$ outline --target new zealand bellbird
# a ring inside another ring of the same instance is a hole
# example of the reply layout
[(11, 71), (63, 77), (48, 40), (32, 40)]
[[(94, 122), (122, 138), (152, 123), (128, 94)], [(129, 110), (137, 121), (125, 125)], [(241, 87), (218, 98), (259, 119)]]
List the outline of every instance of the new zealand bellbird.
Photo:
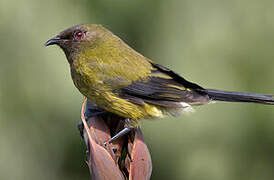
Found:
[(127, 127), (115, 137), (110, 140), (110, 142), (134, 128), (138, 126), (138, 120), (143, 119), (160, 118), (169, 114), (174, 115), (184, 111), (192, 110), (192, 106), (207, 104), (211, 101), (248, 102), (267, 104), (274, 104), (273, 96), (266, 95), (205, 89), (198, 85), (188, 81), (173, 71), (154, 62), (140, 54), (130, 47), (118, 37), (108, 30), (100, 25), (92, 24), (84, 24), (71, 27), (63, 31), (56, 36), (45, 43), (46, 46), (57, 44), (64, 52), (70, 65), (71, 75), (74, 83), (81, 93), (100, 108), (125, 118), (127, 121)]

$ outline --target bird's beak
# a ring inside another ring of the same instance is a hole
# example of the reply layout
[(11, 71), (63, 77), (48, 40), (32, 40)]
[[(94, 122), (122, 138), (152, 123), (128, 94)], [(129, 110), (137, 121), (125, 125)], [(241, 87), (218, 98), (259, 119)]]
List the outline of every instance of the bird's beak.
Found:
[(47, 46), (58, 44), (57, 45), (63, 40), (58, 36), (57, 36), (53, 38), (52, 38), (47, 41), (46, 42), (44, 45)]

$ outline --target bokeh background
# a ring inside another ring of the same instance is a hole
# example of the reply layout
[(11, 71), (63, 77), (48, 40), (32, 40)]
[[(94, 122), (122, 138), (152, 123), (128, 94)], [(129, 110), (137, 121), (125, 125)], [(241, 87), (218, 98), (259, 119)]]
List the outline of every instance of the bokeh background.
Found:
[[(132, 1), (122, 0), (49, 0), (45, 1), (29, 0), (16, 1), (8, 0), (0, 0), (0, 56), (1, 60), (0, 71), (0, 180), (24, 179), (57, 180), (89, 179), (89, 172), (85, 162), (85, 148), (75, 124), (80, 120), (80, 106), (83, 98), (71, 81), (69, 67), (64, 55), (57, 47), (44, 48), (43, 43), (67, 27), (82, 23), (96, 23), (104, 25), (141, 53), (157, 62), (175, 70), (187, 79), (197, 83), (204, 87), (249, 92), (274, 94), (274, 1), (266, 0), (167, 0), (136, 0)], [(216, 103), (196, 108), (196, 113), (176, 118), (167, 118), (155, 121), (143, 121), (142, 126), (144, 135), (153, 159), (153, 170), (152, 179), (217, 180), (274, 180), (274, 107), (264, 105), (225, 103)]]

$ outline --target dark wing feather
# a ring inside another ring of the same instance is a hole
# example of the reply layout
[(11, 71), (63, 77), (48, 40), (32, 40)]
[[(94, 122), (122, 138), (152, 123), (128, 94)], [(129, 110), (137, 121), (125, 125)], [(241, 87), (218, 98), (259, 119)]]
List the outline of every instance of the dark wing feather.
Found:
[[(173, 71), (161, 65), (157, 64), (151, 63), (153, 67), (155, 67), (157, 70), (170, 76), (174, 81), (179, 83), (185, 87), (188, 88), (195, 90), (203, 90), (205, 89), (200, 86), (194, 83), (188, 81), (181, 76), (176, 73)], [(204, 95), (206, 95), (206, 93), (201, 93)]]
[(177, 74), (170, 70), (160, 65), (152, 64), (155, 69), (151, 71), (151, 75), (145, 80), (136, 81), (132, 83), (128, 86), (119, 90), (119, 96), (132, 102), (137, 104), (141, 104), (148, 103), (157, 105), (165, 107), (178, 107), (182, 106), (179, 102), (184, 102), (192, 104), (201, 104), (205, 103), (209, 101), (209, 99), (206, 93), (199, 91), (204, 89), (197, 85), (186, 80)]

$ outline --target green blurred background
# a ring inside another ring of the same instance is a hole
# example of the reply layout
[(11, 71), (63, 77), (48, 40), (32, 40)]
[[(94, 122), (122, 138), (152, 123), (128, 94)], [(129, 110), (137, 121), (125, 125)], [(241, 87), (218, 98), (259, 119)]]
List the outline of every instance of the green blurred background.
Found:
[[(1, 58), (0, 73), (0, 180), (24, 179), (55, 180), (89, 179), (89, 172), (85, 162), (85, 148), (75, 124), (80, 120), (80, 106), (83, 98), (71, 81), (69, 67), (64, 55), (57, 47), (45, 48), (43, 43), (67, 27), (82, 23), (96, 23), (104, 25), (141, 53), (157, 62), (173, 69), (188, 79), (205, 87), (230, 90), (274, 94), (274, 78), (274, 1), (266, 0), (177, 0), (114, 0), (49, 0), (45, 1), (29, 0), (16, 1), (8, 0), (0, 0), (0, 54)], [(216, 103), (196, 108), (196, 113), (176, 118), (168, 118), (155, 121), (143, 121), (142, 126), (145, 139), (151, 152), (153, 163), (152, 179), (217, 180), (274, 180), (274, 115), (273, 106), (250, 104)]]

